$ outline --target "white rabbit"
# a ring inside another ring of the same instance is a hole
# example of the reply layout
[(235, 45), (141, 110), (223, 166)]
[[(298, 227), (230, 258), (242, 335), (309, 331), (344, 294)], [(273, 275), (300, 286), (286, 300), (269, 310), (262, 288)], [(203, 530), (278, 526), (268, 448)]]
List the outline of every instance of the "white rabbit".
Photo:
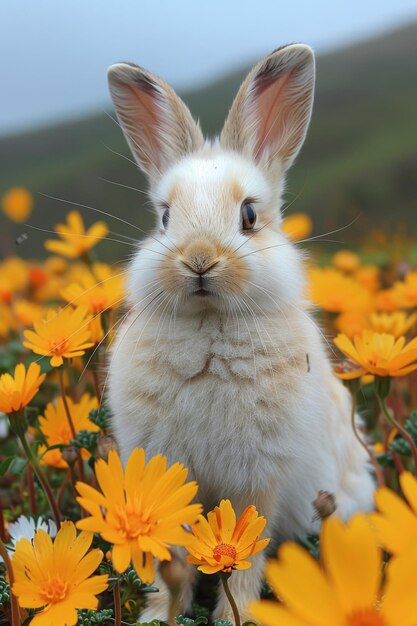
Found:
[[(228, 497), (239, 514), (250, 503), (269, 520), (268, 533), (281, 540), (317, 529), (312, 502), (320, 489), (335, 493), (338, 513), (345, 519), (355, 511), (371, 509), (373, 486), (365, 453), (353, 435), (350, 422), (351, 401), (348, 392), (334, 376), (320, 332), (312, 318), (305, 297), (305, 281), (300, 251), (282, 235), (280, 207), (285, 175), (303, 143), (311, 114), (314, 86), (314, 55), (306, 45), (291, 45), (273, 52), (253, 68), (239, 90), (218, 140), (207, 141), (185, 105), (165, 82), (138, 66), (117, 63), (109, 69), (110, 90), (120, 123), (137, 163), (148, 176), (151, 196), (157, 215), (157, 230), (142, 243), (129, 267), (130, 312), (114, 342), (110, 366), (109, 402), (114, 418), (114, 430), (124, 461), (135, 446), (143, 446), (148, 456), (163, 452), (171, 462), (182, 461), (199, 484), (199, 498), (207, 511)], [(253, 567), (231, 577), (230, 585), (242, 614), (248, 602), (259, 594), (265, 556), (260, 554), (253, 558)], [(161, 593), (152, 595), (151, 604), (140, 619), (167, 618), (168, 594), (160, 580)], [(230, 618), (227, 600), (220, 591), (215, 617)], [(191, 595), (191, 585), (183, 593), (184, 611)]]

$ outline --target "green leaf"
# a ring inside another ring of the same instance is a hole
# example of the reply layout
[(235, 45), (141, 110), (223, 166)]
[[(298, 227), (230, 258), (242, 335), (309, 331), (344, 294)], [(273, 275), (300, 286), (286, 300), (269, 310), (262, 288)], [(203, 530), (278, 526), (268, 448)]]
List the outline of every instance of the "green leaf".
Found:
[(0, 476), (4, 476), (7, 472), (12, 462), (15, 458), (16, 457), (9, 457), (5, 459), (0, 463)]
[(110, 427), (108, 412), (104, 407), (100, 407), (102, 408), (90, 410), (89, 419), (102, 430), (106, 430)]
[(99, 611), (93, 610), (78, 610), (78, 619), (77, 626), (91, 626), (94, 624), (106, 624), (112, 620), (113, 614), (113, 609), (104, 609)]
[(208, 620), (207, 617), (201, 616), (194, 620), (181, 615), (180, 615), (175, 618), (176, 620), (177, 625), (182, 626), (198, 626), (201, 624), (208, 624)]
[(159, 620), (154, 620), (151, 622), (145, 622), (147, 623), (141, 622), (136, 622), (131, 626), (169, 626), (167, 623)]
[[(214, 626), (233, 626), (233, 625), (229, 620), (225, 620), (219, 619), (214, 621)], [(249, 624), (249, 623), (250, 622), (246, 623)]]
[(0, 605), (7, 604), (10, 602), (10, 590), (9, 585), (3, 576), (0, 576)]

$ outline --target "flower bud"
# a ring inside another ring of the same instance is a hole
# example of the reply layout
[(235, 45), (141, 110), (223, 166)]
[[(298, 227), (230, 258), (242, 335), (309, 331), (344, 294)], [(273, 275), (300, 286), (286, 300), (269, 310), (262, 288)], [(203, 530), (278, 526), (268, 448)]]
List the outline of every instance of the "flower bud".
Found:
[(320, 490), (317, 496), (313, 502), (314, 507), (316, 512), (313, 519), (316, 520), (320, 519), (322, 520), (330, 516), (335, 512), (336, 508), (336, 502), (335, 495), (329, 491)]

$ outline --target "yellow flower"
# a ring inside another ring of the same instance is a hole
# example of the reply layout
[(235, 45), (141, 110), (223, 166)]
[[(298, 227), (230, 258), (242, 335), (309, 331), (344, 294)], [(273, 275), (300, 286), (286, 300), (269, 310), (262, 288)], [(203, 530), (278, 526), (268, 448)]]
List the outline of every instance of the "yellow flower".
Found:
[(362, 334), (354, 337), (353, 342), (345, 335), (339, 334), (334, 340), (335, 346), (357, 365), (351, 372), (334, 371), (341, 378), (348, 380), (360, 377), (365, 374), (373, 374), (380, 377), (395, 376), (404, 376), (417, 369), (417, 336), (405, 346), (405, 338), (401, 337), (397, 339), (391, 334), (381, 334), (365, 329)]
[(85, 307), (80, 306), (75, 309), (68, 307), (57, 311), (53, 310), (48, 311), (46, 319), (34, 324), (34, 331), (30, 330), (24, 331), (24, 335), (27, 341), (23, 342), (24, 346), (30, 349), (37, 354), (51, 357), (51, 365), (55, 367), (62, 365), (64, 358), (70, 358), (83, 355), (86, 349), (94, 345), (90, 340), (91, 335), (87, 327), (90, 318)]
[[(56, 403), (49, 403), (45, 410), (44, 416), (40, 417), (39, 422), (40, 429), (46, 439), (48, 447), (58, 444), (63, 444), (68, 445), (73, 438), (62, 398), (59, 398)], [(91, 409), (97, 408), (98, 404), (97, 399), (86, 392), (76, 404), (70, 397), (66, 396), (67, 403), (76, 433), (83, 431), (97, 432), (101, 429), (88, 418)], [(59, 449), (55, 449), (47, 452), (41, 457), (41, 463), (60, 468), (65, 468), (69, 466), (64, 459)], [(82, 458), (88, 458), (90, 455), (87, 450), (81, 449)], [(38, 450), (38, 454), (42, 454), (47, 446), (41, 446)]]
[(120, 272), (114, 276), (109, 265), (96, 263), (93, 267), (92, 272), (86, 270), (77, 283), (73, 283), (63, 289), (61, 293), (63, 298), (69, 303), (77, 305), (81, 304), (86, 306), (89, 312), (93, 314), (94, 318), (90, 324), (90, 328), (93, 338), (97, 343), (103, 336), (103, 332), (99, 314), (120, 305), (124, 296), (124, 290), (123, 277)]
[(303, 213), (295, 213), (285, 217), (282, 222), (281, 227), (282, 232), (292, 241), (298, 241), (306, 238), (311, 234), (313, 227), (312, 221), (310, 217)]
[(1, 303), (1, 294), (0, 297), (0, 337), (6, 339), (9, 337), (10, 332), (16, 329), (16, 321), (11, 309), (10, 306)]
[(95, 246), (101, 239), (107, 235), (109, 231), (105, 222), (100, 221), (95, 223), (86, 231), (81, 214), (77, 211), (71, 211), (67, 216), (67, 224), (57, 224), (54, 229), (61, 238), (61, 241), (57, 240), (46, 240), (45, 247), (48, 251), (59, 254), (68, 258), (77, 258), (82, 256)]
[(40, 386), (45, 378), (46, 374), (40, 374), (40, 366), (35, 362), (31, 363), (26, 371), (24, 364), (20, 363), (15, 368), (14, 376), (7, 373), (0, 376), (0, 411), (6, 413), (10, 413), (18, 411), (24, 407), (31, 401), (38, 391)]
[[(417, 604), (415, 600), (415, 590), (417, 583), (417, 544), (406, 558), (392, 559), (384, 571), (382, 550), (377, 543), (377, 539), (365, 515), (355, 515), (346, 526), (336, 517), (327, 518), (323, 523), (321, 533), (321, 566), (303, 547), (291, 542), (285, 543), (278, 552), (278, 560), (271, 560), (266, 566), (266, 578), (276, 595), (283, 601), (282, 605), (272, 601), (259, 601), (251, 603), (249, 610), (263, 626), (412, 626), (417, 624)], [(385, 583), (380, 583), (385, 574)]]
[(355, 253), (349, 250), (341, 250), (332, 256), (332, 262), (335, 268), (343, 272), (347, 273), (351, 273), (358, 269), (360, 265), (360, 260), (359, 256)]
[(365, 328), (369, 327), (369, 318), (368, 314), (362, 311), (348, 310), (341, 314), (335, 319), (334, 324), (337, 330), (351, 338), (361, 333)]
[(44, 608), (31, 619), (30, 626), (75, 626), (78, 620), (77, 609), (88, 609), (95, 610), (99, 607), (97, 596), (108, 587), (108, 575), (91, 576), (102, 561), (103, 553), (95, 548), (87, 554), (93, 539), (93, 533), (83, 532), (77, 537), (73, 522), (63, 522), (54, 542), (43, 529), (35, 533), (33, 544), (26, 538), (18, 540), (12, 559), (15, 582), (13, 586), (13, 592), (17, 597), (21, 607), (31, 609)]
[(110, 450), (107, 462), (100, 458), (95, 465), (96, 476), (101, 492), (82, 482), (77, 483), (76, 488), (81, 497), (77, 498), (79, 504), (92, 515), (77, 522), (78, 528), (100, 533), (104, 540), (112, 544), (112, 561), (115, 570), (120, 573), (126, 570), (131, 562), (141, 580), (150, 583), (154, 580), (154, 557), (163, 560), (171, 560), (170, 545), (186, 545), (189, 541), (189, 534), (182, 526), (186, 524), (193, 524), (203, 508), (198, 504), (189, 504), (197, 493), (198, 485), (193, 481), (185, 484), (188, 472), (179, 462), (167, 469), (167, 459), (161, 455), (154, 457), (145, 466), (145, 455), (143, 449), (135, 449), (127, 462), (125, 472), (117, 451)]
[(33, 198), (31, 193), (26, 189), (22, 187), (15, 187), (8, 190), (2, 199), (3, 210), (7, 217), (13, 221), (20, 223), (26, 221), (32, 211), (33, 205)]
[(405, 335), (417, 321), (417, 312), (407, 317), (403, 311), (389, 314), (387, 313), (374, 313), (370, 315), (370, 325), (371, 329), (378, 333), (386, 333), (391, 334), (395, 337), (399, 337)]
[(401, 307), (409, 308), (417, 306), (417, 269), (416, 271), (408, 272), (403, 282), (397, 282), (394, 286), (394, 291), (400, 303)]
[(331, 267), (324, 268), (314, 268), (309, 271), (309, 284), (310, 292), (309, 296), (312, 301), (326, 311), (340, 313), (348, 310), (369, 311), (372, 309), (372, 299), (369, 291), (350, 277)]
[(396, 311), (401, 307), (401, 303), (400, 298), (398, 292), (393, 288), (388, 289), (384, 289), (376, 292), (375, 297), (375, 306), (377, 310), (386, 312), (391, 313)]
[(16, 322), (19, 327), (25, 327), (32, 326), (35, 322), (39, 322), (44, 316), (45, 312), (43, 307), (36, 303), (28, 300), (18, 300), (14, 302), (12, 307)]
[(381, 487), (376, 490), (375, 495), (375, 502), (377, 506), (378, 512), (371, 515), (372, 521), (376, 529), (379, 538), (383, 546), (391, 553), (397, 555), (406, 553), (411, 546), (417, 543), (417, 480), (411, 473), (404, 471), (399, 477), (401, 489), (409, 505), (398, 495), (393, 491), (386, 487)]
[(380, 285), (380, 271), (379, 267), (372, 265), (366, 265), (358, 268), (354, 274), (354, 276), (357, 282), (369, 290), (373, 292), (377, 291)]
[(247, 559), (265, 548), (269, 543), (269, 539), (258, 540), (266, 526), (266, 519), (262, 516), (258, 516), (255, 506), (248, 506), (236, 522), (236, 514), (229, 500), (222, 500), (219, 506), (207, 514), (207, 520), (201, 515), (192, 529), (194, 540), (188, 543), (187, 548), (190, 554), (186, 559), (191, 563), (197, 565), (199, 570), (207, 574), (212, 574), (220, 571), (229, 573), (233, 569), (242, 570), (250, 568), (252, 564)]
[(28, 271), (26, 263), (16, 257), (10, 257), (0, 264), (0, 301), (9, 304), (11, 303), (14, 295), (18, 292), (26, 288), (28, 281)]

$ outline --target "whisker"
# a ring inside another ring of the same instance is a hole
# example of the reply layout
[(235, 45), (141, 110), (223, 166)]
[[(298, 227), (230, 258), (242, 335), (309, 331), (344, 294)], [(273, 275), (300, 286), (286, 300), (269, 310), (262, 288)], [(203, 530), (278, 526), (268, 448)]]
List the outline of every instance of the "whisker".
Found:
[(103, 177), (99, 177), (99, 180), (117, 186), (130, 190), (137, 192), (144, 195), (148, 196), (148, 192), (143, 190), (138, 189), (118, 182), (107, 179)]
[(153, 239), (172, 253), (175, 252), (167, 246), (153, 235), (147, 232), (134, 224), (131, 223), (124, 219), (92, 206), (87, 205), (69, 201), (67, 200), (49, 195), (42, 192), (37, 192), (41, 195), (50, 199), (74, 206), (85, 208), (106, 216), (117, 220), (132, 228), (133, 228)]
[(348, 228), (359, 219), (360, 216), (358, 216), (348, 224), (338, 229), (302, 240), (295, 242), (286, 241), (253, 251), (246, 254), (238, 257), (239, 259), (244, 258), (253, 254), (258, 253), (270, 249), (287, 245), (291, 245), (305, 243), (315, 241), (323, 242), (342, 243), (341, 241), (328, 239), (322, 239), (322, 237), (336, 233)]
[[(24, 223), (24, 226), (40, 232), (57, 235), (57, 231), (42, 228), (32, 225), (28, 223)], [(129, 242), (108, 237), (101, 237), (100, 240), (104, 240), (111, 241), (127, 245), (134, 246), (135, 244)], [(97, 239), (97, 237), (93, 235), (82, 234), (72, 233), (67, 233), (66, 236), (89, 238)], [(119, 236), (124, 237), (124, 234)]]
[[(127, 333), (140, 316), (163, 292), (162, 289), (150, 302), (146, 304), (144, 308), (138, 313), (126, 329), (122, 337), (119, 341), (118, 348), (119, 348)], [(108, 380), (110, 369), (109, 367), (103, 387), (99, 403), (100, 408), (101, 407), (103, 400), (104, 395)], [(137, 305), (133, 305), (135, 306), (128, 312), (131, 313)]]
[[(137, 303), (125, 314), (118, 320), (112, 326), (105, 334), (101, 340), (94, 349), (80, 375), (78, 381), (79, 383), (94, 356), (107, 337), (114, 328), (119, 324), (120, 320), (128, 316), (133, 309), (141, 304), (145, 300), (153, 294), (157, 289), (156, 289), (146, 296)], [(156, 282), (158, 281), (153, 281)]]

